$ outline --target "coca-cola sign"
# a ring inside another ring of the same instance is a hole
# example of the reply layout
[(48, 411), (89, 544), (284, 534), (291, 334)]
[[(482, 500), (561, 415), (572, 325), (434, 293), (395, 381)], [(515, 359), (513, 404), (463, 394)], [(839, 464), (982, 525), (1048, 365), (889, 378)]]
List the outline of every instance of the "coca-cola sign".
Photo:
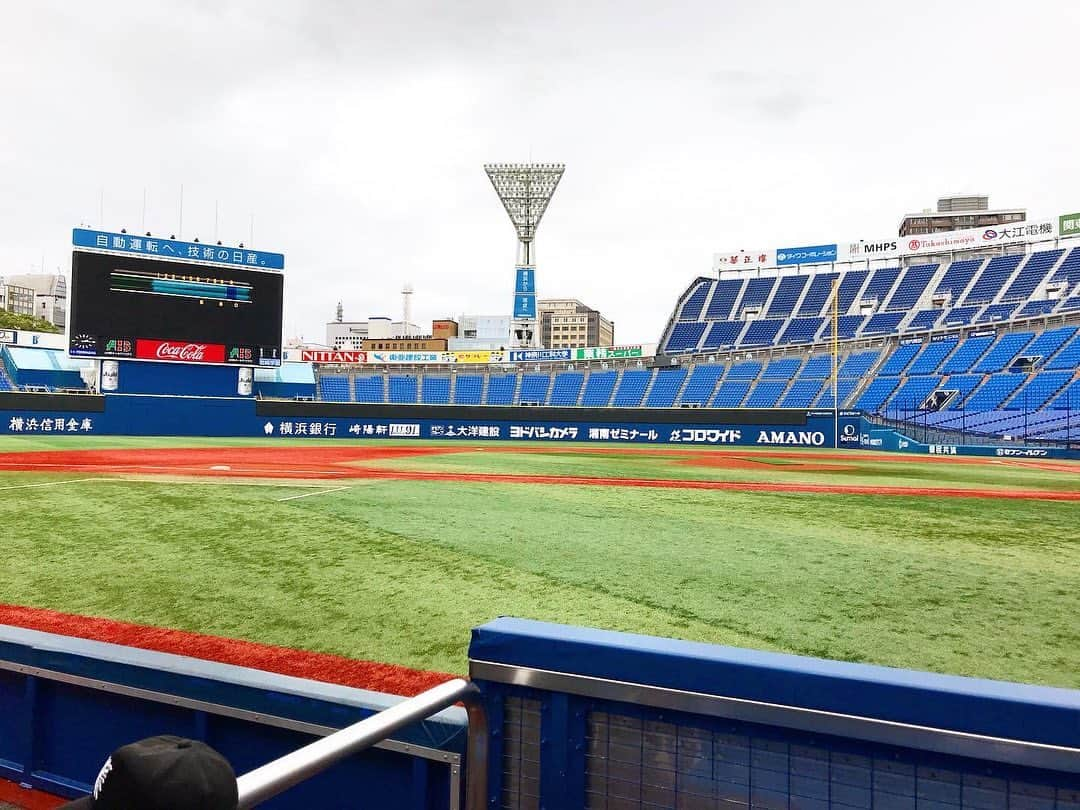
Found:
[(139, 339), (136, 343), (136, 357), (142, 359), (175, 362), (198, 363), (225, 363), (225, 346), (221, 344), (200, 343), (179, 341), (166, 341)]

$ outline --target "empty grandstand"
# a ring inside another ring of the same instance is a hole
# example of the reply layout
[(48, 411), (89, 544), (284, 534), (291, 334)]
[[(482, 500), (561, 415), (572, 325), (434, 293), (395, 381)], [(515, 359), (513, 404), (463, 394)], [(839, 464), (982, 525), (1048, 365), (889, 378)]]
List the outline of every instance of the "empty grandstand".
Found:
[[(987, 437), (1011, 436), (1054, 441), (1080, 437), (1080, 248), (1063, 239), (1064, 245), (989, 256), (958, 255), (949, 260), (869, 268), (863, 264), (839, 264), (793, 273), (694, 279), (677, 301), (655, 358), (461, 369), (445, 366), (323, 368), (318, 375), (318, 394), (324, 400), (399, 404), (514, 405), (635, 408), (832, 408), (835, 388), (839, 407)], [(838, 342), (835, 375), (831, 347), (834, 325)]]

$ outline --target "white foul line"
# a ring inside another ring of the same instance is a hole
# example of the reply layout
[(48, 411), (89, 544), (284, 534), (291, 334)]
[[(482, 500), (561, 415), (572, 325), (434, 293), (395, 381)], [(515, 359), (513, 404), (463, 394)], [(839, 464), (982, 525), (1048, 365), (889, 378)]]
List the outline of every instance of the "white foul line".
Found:
[(26, 484), (4, 486), (0, 487), (0, 491), (5, 490), (12, 490), (25, 488), (44, 487), (55, 486), (65, 484), (109, 480), (115, 480), (113, 479), (91, 478), (85, 479), (75, 479), (60, 481)]
[(279, 502), (290, 501), (296, 499), (311, 497), (316, 495), (327, 494), (334, 492), (341, 491), (349, 489), (349, 487), (338, 487), (336, 488), (328, 489), (315, 492), (307, 493), (276, 499)]

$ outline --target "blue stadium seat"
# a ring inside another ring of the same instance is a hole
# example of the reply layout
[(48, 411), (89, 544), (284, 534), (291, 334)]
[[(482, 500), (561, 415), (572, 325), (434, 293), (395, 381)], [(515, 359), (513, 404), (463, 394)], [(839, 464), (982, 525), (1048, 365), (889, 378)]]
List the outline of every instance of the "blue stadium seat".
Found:
[[(858, 295), (869, 274), (866, 270), (844, 272), (840, 284), (838, 293), (839, 305), (839, 311), (842, 315), (848, 311)], [(823, 314), (828, 315), (832, 308), (830, 304)]]
[(860, 395), (855, 404), (856, 409), (871, 413), (875, 413), (879, 411), (886, 400), (895, 390), (899, 384), (899, 378), (894, 376), (888, 377), (878, 377), (872, 380)]
[(832, 375), (832, 359), (830, 355), (814, 355), (809, 358), (799, 375), (800, 379), (826, 379)]
[(934, 294), (939, 295), (949, 294), (955, 303), (985, 260), (979, 259), (953, 261), (946, 270), (944, 276), (938, 284)]
[[(857, 386), (857, 381), (849, 379), (839, 379), (836, 386), (837, 398), (840, 404), (839, 407), (843, 407), (854, 391)], [(833, 405), (833, 385), (826, 383), (815, 405), (816, 407), (827, 408), (837, 407)]]
[(942, 377), (935, 375), (930, 376), (916, 376), (908, 377), (892, 396), (887, 399), (888, 406), (886, 410), (895, 409), (905, 412), (915, 411), (921, 408), (923, 403), (933, 390), (939, 387)]
[(1059, 312), (1080, 310), (1080, 296), (1073, 296), (1066, 299), (1060, 306)]
[(815, 274), (797, 314), (801, 317), (815, 317), (821, 315), (824, 306), (831, 296), (833, 282), (840, 275), (837, 273)]
[(487, 398), (486, 405), (512, 405), (518, 378), (516, 374), (505, 374), (507, 375), (491, 376), (488, 381)]
[(979, 306), (967, 306), (963, 307), (957, 307), (947, 311), (942, 319), (945, 326), (954, 326), (967, 325), (973, 322), (974, 317), (983, 308)]
[(905, 315), (905, 312), (880, 312), (871, 316), (865, 327), (864, 327), (861, 333), (865, 335), (880, 334), (891, 334), (897, 331), (899, 324)]
[(1041, 365), (1064, 345), (1066, 341), (1073, 337), (1077, 331), (1077, 326), (1068, 326), (1055, 329), (1048, 330), (1038, 335), (1023, 351), (1024, 355), (1041, 358), (1035, 365)]
[(518, 399), (520, 403), (541, 404), (546, 404), (548, 400), (548, 392), (551, 385), (551, 375), (531, 373), (523, 375)]
[(897, 346), (883, 364), (878, 372), (878, 376), (896, 376), (901, 374), (907, 367), (922, 347), (922, 343), (908, 343)]
[(1003, 407), (1007, 410), (1018, 410), (1033, 411), (1042, 408), (1057, 394), (1061, 391), (1072, 378), (1074, 372), (1068, 371), (1062, 372), (1045, 372), (1037, 374), (1028, 382), (1019, 389), (1016, 393)]
[(875, 270), (860, 297), (861, 301), (868, 302), (873, 301), (884, 304), (888, 297), (900, 274), (900, 268), (881, 268)]
[(768, 310), (767, 317), (772, 318), (780, 317), (785, 318), (791, 315), (809, 279), (808, 275), (796, 275), (794, 276), (786, 276), (782, 278)]
[(613, 405), (617, 407), (636, 407), (640, 406), (647, 387), (652, 377), (653, 371), (640, 369), (624, 369), (621, 374), (614, 396)]
[(587, 407), (606, 407), (610, 403), (618, 372), (613, 370), (607, 371), (595, 371), (591, 372), (585, 385), (582, 404)]
[(1028, 298), (1045, 278), (1051, 268), (1061, 257), (1064, 252), (1063, 248), (1032, 253), (1028, 258), (1021, 270), (1002, 296), (1002, 300), (1008, 302), (1021, 302)]
[(823, 317), (802, 317), (791, 319), (788, 323), (778, 342), (783, 344), (812, 343), (825, 322)]
[(1034, 333), (1028, 332), (1005, 334), (998, 341), (986, 354), (980, 362), (972, 370), (977, 373), (990, 373), (1004, 370), (1012, 359), (1018, 355), (1021, 351), (1034, 337)]
[(755, 320), (750, 323), (740, 342), (740, 346), (761, 346), (773, 344), (780, 329), (786, 321), (780, 320)]
[(950, 410), (959, 409), (968, 396), (982, 381), (982, 376), (975, 374), (954, 374), (941, 384), (939, 390), (952, 390), (957, 392), (955, 397), (951, 400), (948, 406)]
[(900, 311), (905, 313), (913, 307), (925, 292), (930, 280), (940, 267), (936, 264), (914, 265), (907, 269), (903, 277), (887, 303), (885, 308), (889, 311)]
[(782, 358), (771, 360), (761, 375), (762, 379), (790, 380), (796, 376), (802, 364), (801, 358)]
[(756, 385), (746, 401), (746, 407), (753, 408), (770, 408), (776, 406), (787, 385), (787, 381), (761, 380)]
[(725, 369), (724, 364), (714, 363), (696, 365), (683, 391), (680, 401), (683, 405), (691, 404), (705, 406), (711, 397), (718, 381)]
[(727, 375), (727, 380), (753, 380), (760, 376), (762, 365), (760, 361), (745, 361), (732, 366)]
[(698, 319), (714, 281), (704, 278), (699, 278), (689, 295), (685, 299), (677, 315), (677, 320), (684, 321), (693, 321)]
[(1069, 253), (1051, 276), (1051, 281), (1067, 281), (1070, 286), (1080, 282), (1080, 248), (1072, 248)]
[(577, 405), (584, 380), (584, 372), (559, 372), (555, 375), (551, 393), (550, 402), (552, 406), (568, 407)]
[(750, 308), (759, 308), (763, 306), (768, 299), (771, 293), (776, 281), (775, 277), (754, 277), (749, 280), (740, 305), (743, 310)]
[(974, 320), (975, 323), (988, 323), (1007, 320), (1011, 317), (1018, 305), (1015, 303), (1005, 303), (1001, 304), (995, 304), (987, 306)]
[(716, 349), (730, 347), (735, 345), (738, 337), (745, 327), (745, 321), (718, 321), (712, 323), (701, 346), (702, 350)]
[(800, 378), (793, 383), (781, 402), (779, 407), (790, 408), (810, 408), (823, 385), (823, 381), (819, 379), (810, 379)]
[(982, 386), (973, 393), (965, 405), (965, 411), (992, 411), (998, 408), (1025, 380), (1025, 374), (997, 373), (988, 377)]
[(384, 374), (373, 374), (369, 375), (356, 377), (354, 382), (355, 398), (358, 403), (382, 403), (386, 402)]
[(931, 374), (937, 370), (947, 356), (957, 347), (958, 341), (954, 339), (936, 341), (926, 344), (922, 351), (909, 368), (907, 374), (914, 375)]
[(751, 382), (747, 380), (732, 380), (728, 379), (721, 384), (711, 403), (711, 407), (722, 408), (736, 408), (740, 406), (750, 387)]
[(458, 374), (456, 378), (454, 389), (454, 403), (462, 405), (480, 405), (482, 400), (484, 378), (480, 375), (468, 374)]
[(1023, 306), (1018, 314), (1021, 317), (1036, 317), (1050, 313), (1059, 303), (1057, 300), (1034, 300), (1028, 302)]
[(421, 402), (424, 404), (449, 404), (450, 400), (450, 377), (432, 376), (425, 375), (422, 380), (421, 385)]
[(880, 355), (879, 351), (874, 350), (850, 354), (840, 366), (838, 373), (840, 379), (865, 377), (878, 359)]
[(963, 304), (987, 304), (994, 300), (1006, 282), (1012, 275), (1024, 257), (1023, 253), (1014, 255), (998, 256), (991, 259), (964, 299)]
[(351, 401), (348, 378), (341, 375), (325, 375), (319, 377), (319, 389), (320, 397), (323, 401), (332, 402), (347, 402)]
[[(840, 316), (837, 320), (837, 332), (839, 339), (850, 339), (855, 337), (866, 317), (862, 315), (848, 315), (846, 316)], [(820, 336), (821, 340), (831, 339), (832, 335), (832, 324), (828, 320)]]
[[(1052, 400), (1050, 407), (1067, 411), (1075, 421), (1076, 414), (1080, 414), (1080, 379), (1073, 381)], [(1080, 432), (1073, 428), (1072, 437), (1076, 437)]]
[(955, 351), (941, 367), (942, 372), (946, 374), (964, 373), (970, 370), (972, 366), (986, 351), (995, 340), (994, 336), (981, 336), (964, 340)]
[(391, 375), (388, 381), (388, 401), (393, 404), (415, 404), (417, 401), (417, 377), (409, 375), (402, 376)]
[(1074, 369), (1080, 366), (1080, 335), (1077, 335), (1044, 365), (1045, 370)]
[(717, 281), (705, 315), (705, 320), (725, 320), (729, 319), (736, 299), (744, 283), (744, 279), (727, 279)]
[(645, 402), (646, 407), (673, 407), (676, 398), (687, 376), (687, 370), (683, 368), (675, 368), (667, 369), (662, 368), (657, 369), (656, 378)]
[(933, 309), (929, 310), (921, 310), (914, 316), (907, 327), (908, 331), (916, 331), (933, 329), (941, 318), (944, 312), (942, 309)]
[(707, 325), (705, 322), (678, 322), (674, 327), (666, 345), (666, 352), (671, 353), (691, 352), (696, 350)]

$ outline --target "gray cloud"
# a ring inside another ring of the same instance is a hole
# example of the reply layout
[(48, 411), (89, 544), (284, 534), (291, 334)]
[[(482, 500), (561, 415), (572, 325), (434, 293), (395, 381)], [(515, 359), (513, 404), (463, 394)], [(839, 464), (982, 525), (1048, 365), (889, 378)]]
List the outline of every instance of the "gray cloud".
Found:
[(956, 2), (935, 8), (933, 20), (869, 3), (553, 2), (542, 6), (486, 2), (102, 2), (78, 5), (56, 1), (14, 5), (0, 30), (0, 92), (7, 114), (1, 132), (0, 273), (69, 265), (68, 229), (81, 221), (98, 224), (102, 189), (106, 227), (141, 227), (143, 190), (147, 193), (146, 227), (165, 234), (179, 228), (179, 189), (184, 186), (184, 234), (212, 235), (216, 202), (220, 237), (247, 242), (253, 215), (256, 244), (287, 254), (287, 329), (318, 339), (339, 298), (350, 316), (397, 313), (401, 284), (412, 281), (418, 317), (509, 309), (515, 237), (482, 171), (483, 162), (531, 159), (566, 162), (568, 171), (540, 230), (538, 283), (542, 295), (579, 297), (616, 319), (619, 340), (655, 340), (680, 289), (709, 267), (714, 250), (886, 234), (901, 213), (931, 204), (940, 192), (976, 187), (1041, 215), (1076, 210), (1080, 165), (1075, 159), (1071, 32), (1080, 22), (1075, 4), (1034, 2), (1004, 17), (994, 3)]

